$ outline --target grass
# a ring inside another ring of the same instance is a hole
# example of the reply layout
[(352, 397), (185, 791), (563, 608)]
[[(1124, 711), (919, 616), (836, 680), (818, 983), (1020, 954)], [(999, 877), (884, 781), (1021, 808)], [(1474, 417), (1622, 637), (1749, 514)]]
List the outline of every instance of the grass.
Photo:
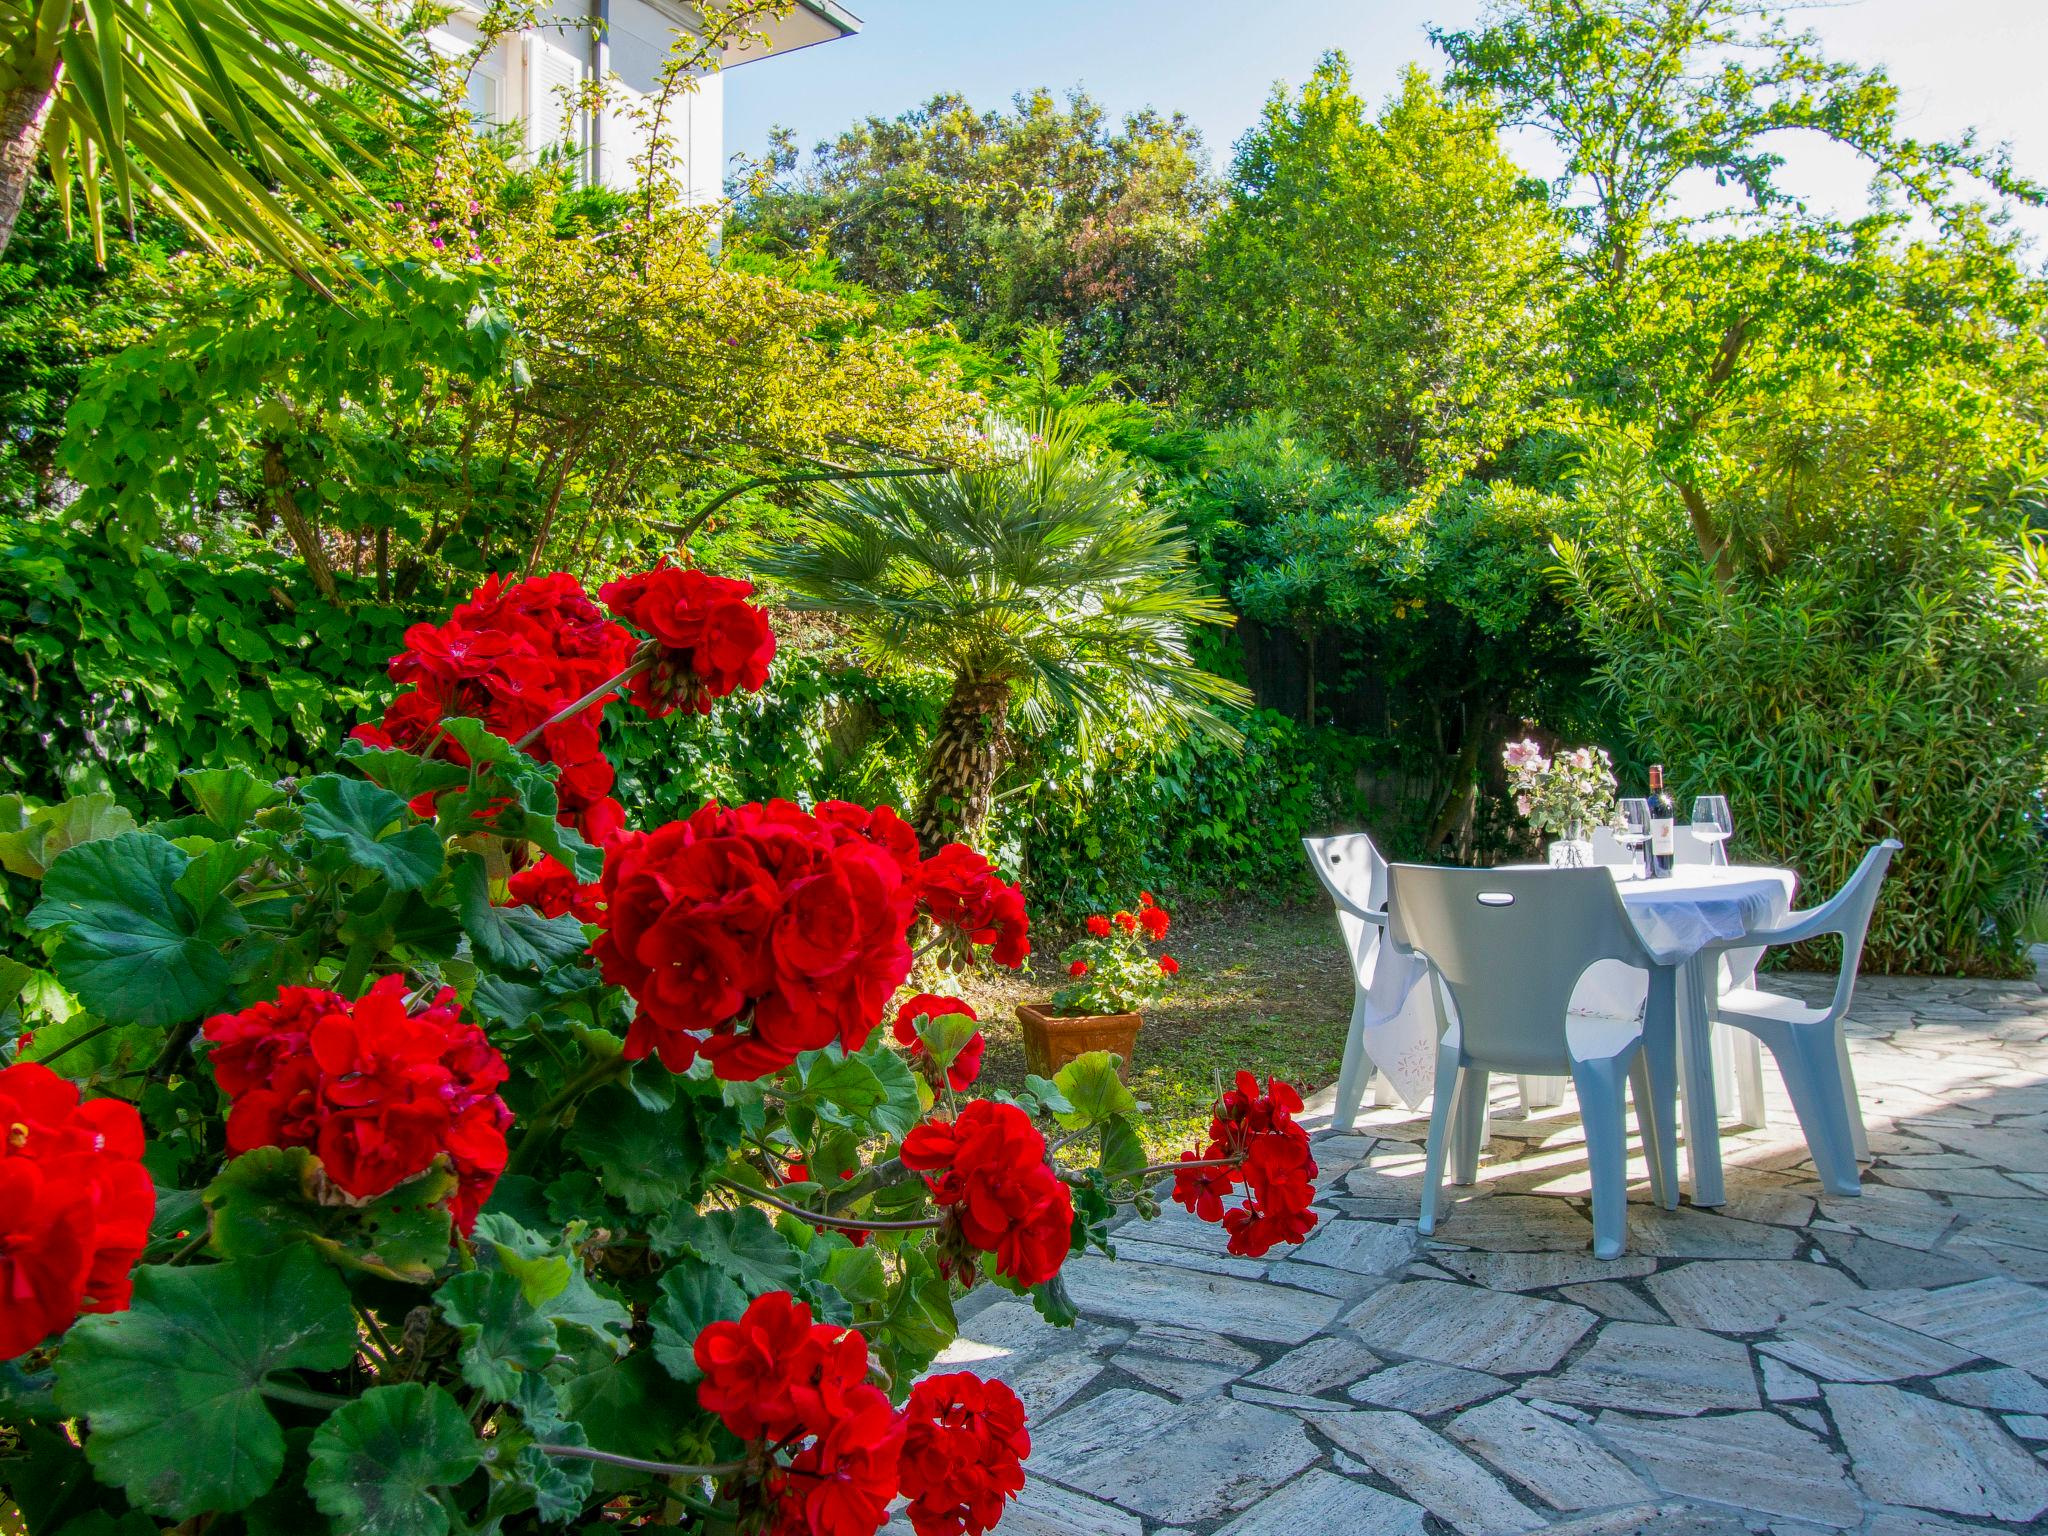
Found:
[[(1174, 991), (1146, 1012), (1131, 1069), (1131, 1087), (1148, 1109), (1143, 1122), (1148, 1149), (1157, 1157), (1173, 1156), (1205, 1132), (1211, 1104), (1238, 1068), (1281, 1077), (1306, 1094), (1336, 1079), (1354, 992), (1348, 959), (1328, 906), (1241, 903), (1178, 914), (1165, 946), (1183, 965)], [(1057, 958), (1066, 936), (1034, 933), (1035, 951), (1023, 973), (966, 976), (957, 990), (978, 1009), (989, 1042), (981, 1087), (1021, 1087), (1025, 1069), (1015, 1005), (1046, 999), (1065, 976)]]

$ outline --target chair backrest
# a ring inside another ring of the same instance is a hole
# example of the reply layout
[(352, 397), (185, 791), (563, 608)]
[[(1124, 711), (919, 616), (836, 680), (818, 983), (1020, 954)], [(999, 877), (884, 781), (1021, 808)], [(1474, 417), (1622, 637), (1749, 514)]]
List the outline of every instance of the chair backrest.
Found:
[(1880, 890), (1892, 858), (1903, 846), (1899, 840), (1888, 838), (1873, 846), (1838, 892), (1826, 902), (1802, 916), (1806, 922), (1816, 925), (1813, 931), (1840, 933), (1842, 941), (1841, 967), (1831, 1007), (1831, 1017), (1838, 1019), (1846, 1014), (1851, 1003), (1860, 965), (1860, 958)]
[[(1318, 838), (1302, 838), (1305, 852), (1322, 885), (1335, 897), (1371, 912), (1385, 909), (1388, 895), (1388, 864), (1368, 834), (1362, 832)], [(1358, 986), (1369, 986), (1382, 931), (1352, 915), (1340, 904), (1337, 909), (1338, 921), (1351, 954)]]
[(1713, 865), (1716, 861), (1715, 844), (1697, 836), (1688, 825), (1680, 824), (1673, 827), (1674, 845), (1673, 859), (1675, 865)]
[(1613, 827), (1595, 826), (1590, 833), (1594, 864), (1601, 866), (1635, 867), (1640, 862), (1637, 853), (1622, 845)]
[(1397, 864), (1390, 869), (1389, 942), (1427, 955), (1456, 1007), (1464, 1056), (1489, 1068), (1524, 1073), (1556, 1074), (1568, 1071), (1567, 1014), (1576, 985), (1590, 964), (1609, 959), (1644, 967), (1651, 963), (1607, 869), (1480, 870)]

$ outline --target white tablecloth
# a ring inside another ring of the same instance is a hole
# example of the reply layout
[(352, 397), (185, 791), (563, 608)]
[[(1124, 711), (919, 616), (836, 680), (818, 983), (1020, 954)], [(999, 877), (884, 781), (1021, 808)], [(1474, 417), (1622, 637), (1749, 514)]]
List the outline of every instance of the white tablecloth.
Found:
[[(1643, 879), (1620, 867), (1608, 866), (1646, 946), (1660, 964), (1678, 965), (1711, 943), (1728, 941), (1781, 920), (1789, 910), (1797, 879), (1789, 870), (1754, 866), (1685, 865), (1660, 880)], [(1429, 969), (1421, 955), (1401, 955), (1382, 942), (1368, 994), (1363, 1025), (1367, 1054), (1409, 1107), (1418, 1108), (1433, 1093), (1437, 1032), (1436, 1013), (1424, 981)], [(1624, 1014), (1642, 1008), (1647, 974), (1615, 962), (1597, 962), (1574, 995), (1574, 1007)], [(1724, 963), (1733, 974), (1745, 975), (1754, 968), (1757, 951), (1733, 951)], [(1446, 1013), (1456, 1016), (1446, 996)]]

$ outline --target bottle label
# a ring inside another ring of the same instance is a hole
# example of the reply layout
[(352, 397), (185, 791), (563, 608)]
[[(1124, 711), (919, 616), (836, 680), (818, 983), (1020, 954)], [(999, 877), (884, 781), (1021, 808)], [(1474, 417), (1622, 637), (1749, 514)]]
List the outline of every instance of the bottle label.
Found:
[(1651, 823), (1651, 839), (1653, 852), (1660, 857), (1669, 857), (1675, 854), (1675, 819), (1670, 817), (1653, 817)]

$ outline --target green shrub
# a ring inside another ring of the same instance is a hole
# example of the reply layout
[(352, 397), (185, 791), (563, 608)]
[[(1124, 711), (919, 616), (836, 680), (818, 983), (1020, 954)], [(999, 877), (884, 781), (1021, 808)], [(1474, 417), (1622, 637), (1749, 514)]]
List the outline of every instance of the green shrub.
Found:
[(1913, 529), (1839, 541), (1793, 560), (1781, 573), (1740, 573), (1722, 581), (1694, 566), (1643, 587), (1601, 580), (1581, 559), (1573, 566), (1589, 634), (1605, 660), (1600, 677), (1627, 715), (1646, 755), (1665, 760), (1682, 809), (1693, 792), (1727, 793), (1736, 816), (1735, 856), (1796, 868), (1811, 900), (1833, 893), (1872, 844), (1890, 834), (1905, 844), (1877, 910), (1864, 964), (1885, 971), (2012, 970), (2026, 923), (2048, 867), (2036, 819), (2048, 750), (2048, 594), (2035, 535), (1986, 527), (1973, 513), (1931, 512)]

